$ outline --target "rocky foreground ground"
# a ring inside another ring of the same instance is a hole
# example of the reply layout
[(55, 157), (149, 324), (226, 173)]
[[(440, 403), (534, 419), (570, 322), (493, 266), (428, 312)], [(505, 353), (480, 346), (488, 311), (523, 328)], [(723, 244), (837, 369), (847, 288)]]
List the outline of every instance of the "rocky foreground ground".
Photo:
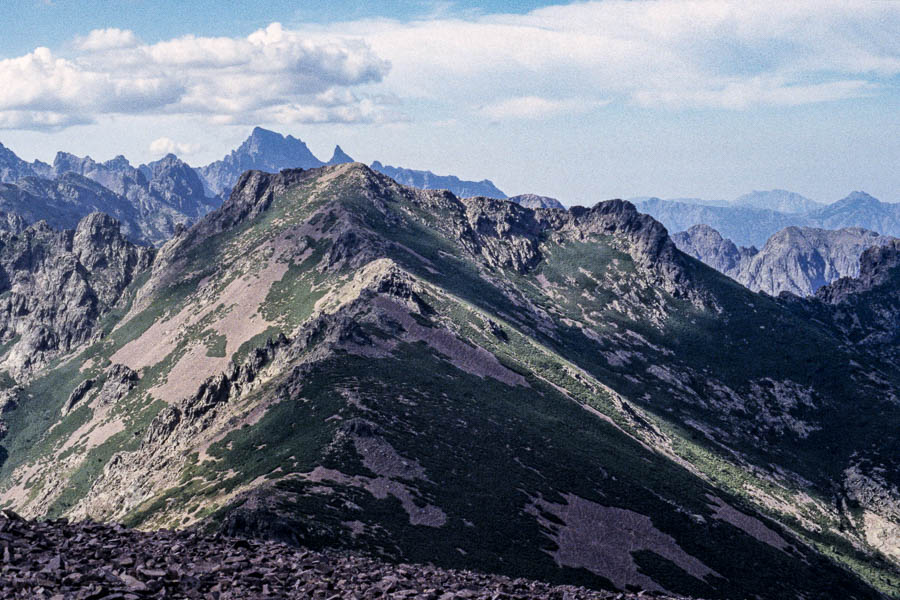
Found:
[(636, 598), (630, 594), (596, 591), (570, 586), (552, 586), (541, 582), (462, 571), (451, 571), (424, 565), (393, 564), (343, 553), (309, 551), (277, 543), (204, 535), (189, 531), (142, 532), (118, 526), (88, 522), (70, 523), (63, 520), (39, 522), (25, 520), (10, 511), (0, 511), (0, 599), (140, 600), (144, 598), (241, 599), (318, 598), (330, 600), (379, 598), (448, 600), (457, 599), (555, 599), (564, 600)]

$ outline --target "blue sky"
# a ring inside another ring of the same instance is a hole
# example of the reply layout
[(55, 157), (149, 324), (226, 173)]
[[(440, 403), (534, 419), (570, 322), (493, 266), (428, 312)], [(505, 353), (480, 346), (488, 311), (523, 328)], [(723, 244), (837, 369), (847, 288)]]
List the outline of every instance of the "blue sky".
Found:
[(850, 1), (837, 3), (760, 1), (751, 3), (610, 1), (567, 4), (539, 2), (329, 2), (227, 2), (20, 0), (4, 8), (7, 26), (0, 41), (0, 141), (26, 159), (51, 160), (57, 149), (107, 159), (119, 153), (139, 163), (173, 150), (193, 165), (220, 158), (257, 124), (302, 138), (325, 160), (337, 142), (358, 161), (374, 160), (474, 179), (489, 178), (508, 193), (534, 192), (557, 197), (569, 204), (632, 196), (731, 198), (753, 189), (787, 188), (821, 201), (834, 201), (859, 188), (887, 201), (900, 201), (900, 18), (900, 2)]

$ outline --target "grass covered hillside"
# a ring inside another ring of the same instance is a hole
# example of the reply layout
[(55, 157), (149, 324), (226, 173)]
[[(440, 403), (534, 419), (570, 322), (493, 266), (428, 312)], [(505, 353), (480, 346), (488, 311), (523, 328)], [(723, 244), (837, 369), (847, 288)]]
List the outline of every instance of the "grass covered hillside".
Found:
[(608, 589), (665, 591), (706, 598), (871, 598), (900, 593), (900, 450), (896, 434), (900, 374), (842, 333), (833, 305), (824, 300), (788, 301), (757, 295), (677, 250), (662, 226), (624, 201), (602, 202), (590, 209), (530, 209), (511, 202), (406, 188), (356, 162), (316, 169), (244, 174), (225, 204), (157, 250), (99, 321), (94, 335), (31, 377), (7, 377), (0, 404), (7, 434), (0, 441), (0, 504), (32, 517), (59, 516), (121, 522), (147, 529), (196, 527), (314, 547), (350, 548), (386, 558)]

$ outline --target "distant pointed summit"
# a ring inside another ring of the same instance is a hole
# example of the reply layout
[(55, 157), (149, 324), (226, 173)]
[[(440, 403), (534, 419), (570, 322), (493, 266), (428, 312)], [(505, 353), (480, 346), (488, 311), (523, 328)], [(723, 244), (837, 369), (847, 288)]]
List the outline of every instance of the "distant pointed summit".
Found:
[(834, 204), (854, 205), (863, 206), (863, 205), (874, 206), (881, 204), (879, 200), (863, 191), (853, 191), (848, 196)]
[(303, 141), (292, 136), (287, 136), (255, 126), (248, 138), (235, 150), (221, 160), (198, 169), (198, 173), (204, 178), (209, 189), (216, 194), (227, 193), (245, 170), (256, 170), (275, 172), (289, 168), (316, 168), (325, 164), (315, 157)]
[(37, 176), (44, 176), (49, 169), (49, 166), (39, 161), (28, 163), (20, 158), (11, 150), (0, 143), (0, 183), (12, 183), (24, 177)]
[(336, 144), (332, 157), (326, 164), (331, 166), (341, 164), (347, 163), (354, 162), (354, 159), (344, 152), (340, 146)]

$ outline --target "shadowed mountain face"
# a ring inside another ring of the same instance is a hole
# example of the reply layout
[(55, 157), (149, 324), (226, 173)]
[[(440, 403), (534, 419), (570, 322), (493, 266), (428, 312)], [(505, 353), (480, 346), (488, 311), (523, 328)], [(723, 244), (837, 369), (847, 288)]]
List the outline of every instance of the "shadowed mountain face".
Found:
[(788, 227), (835, 229), (858, 227), (889, 236), (900, 236), (900, 205), (882, 202), (862, 192), (854, 192), (842, 200), (829, 205), (818, 204), (793, 193), (776, 190), (769, 192), (755, 192), (739, 198), (731, 205), (705, 205), (652, 198), (636, 202), (638, 209), (661, 221), (669, 231), (683, 231), (699, 224), (707, 225), (738, 245), (762, 247), (771, 236)]
[[(400, 598), (502, 598), (513, 600), (640, 600), (645, 594), (625, 593), (615, 594), (571, 586), (553, 586), (543, 582), (519, 578), (515, 579), (480, 572), (443, 570), (430, 565), (396, 564), (346, 552), (315, 552), (267, 542), (201, 534), (195, 531), (141, 531), (91, 522), (27, 521), (8, 511), (0, 510), (0, 532), (10, 553), (3, 566), (11, 575), (0, 578), (0, 595), (4, 598), (40, 598), (50, 586), (63, 597), (87, 597), (102, 584), (106, 595), (130, 599), (156, 595), (177, 598), (201, 598), (230, 597), (244, 600), (314, 598), (326, 590), (329, 598), (395, 597)], [(682, 596), (655, 595), (656, 600), (684, 600)], [(109, 569), (113, 565), (122, 565), (114, 576)], [(71, 552), (73, 539), (77, 540), (77, 551)]]
[(859, 274), (860, 256), (870, 247), (889, 244), (896, 239), (859, 228), (848, 228), (837, 230), (789, 227), (773, 235), (761, 249), (738, 247), (730, 240), (724, 239), (716, 230), (704, 225), (695, 225), (687, 231), (675, 234), (671, 237), (679, 249), (755, 291), (762, 291), (772, 295), (788, 292), (801, 296), (811, 296), (821, 287), (843, 277), (854, 277)]
[(897, 246), (867, 257), (860, 281), (824, 298), (776, 300), (755, 294), (676, 249), (663, 226), (624, 201), (602, 202), (589, 209), (529, 209), (514, 203), (404, 187), (356, 162), (318, 169), (244, 173), (224, 205), (169, 241), (134, 274), (92, 337), (68, 349), (55, 367), (36, 373), (9, 373), (3, 394), (5, 436), (0, 443), (0, 502), (32, 517), (62, 515), (158, 528), (201, 528), (310, 546), (348, 548), (389, 558), (611, 589), (665, 590), (707, 598), (877, 598), (876, 588), (896, 594), (900, 558), (897, 371), (890, 356), (864, 337), (867, 306), (838, 298), (877, 293), (880, 343), (897, 351), (888, 316), (897, 314)]

